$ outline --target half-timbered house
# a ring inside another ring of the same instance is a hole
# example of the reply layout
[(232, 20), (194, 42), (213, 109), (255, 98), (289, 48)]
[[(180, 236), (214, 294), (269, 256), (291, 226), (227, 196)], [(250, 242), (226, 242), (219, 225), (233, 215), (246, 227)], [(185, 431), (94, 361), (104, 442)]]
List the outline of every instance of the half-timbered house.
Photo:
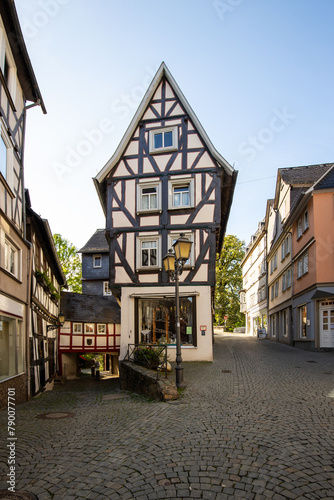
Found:
[(29, 337), (29, 360), (30, 370), (29, 377), (30, 395), (33, 396), (48, 387), (52, 387), (53, 380), (56, 374), (58, 353), (57, 330), (53, 326), (58, 324), (58, 318), (60, 311), (60, 288), (66, 286), (66, 280), (57, 253), (48, 221), (37, 214), (32, 209), (28, 192), (26, 191), (27, 238), (31, 245), (31, 270), (30, 317), (28, 321)]
[(162, 265), (162, 259), (182, 231), (193, 243), (191, 254), (180, 278), (180, 321), (183, 360), (212, 360), (213, 324), (212, 320), (216, 254), (221, 249), (234, 191), (237, 173), (215, 149), (198, 119), (188, 103), (166, 65), (162, 63), (125, 134), (114, 154), (94, 180), (106, 218), (106, 235), (109, 245), (109, 282), (112, 293), (121, 299), (121, 358), (125, 355), (128, 343), (151, 342), (168, 343), (170, 357), (175, 346), (175, 308), (174, 287)]
[(2, 0), (0, 4), (0, 406), (7, 403), (7, 387), (14, 388), (17, 402), (26, 400), (28, 395), (27, 372), (28, 360), (26, 355), (27, 335), (27, 317), (29, 309), (29, 278), (30, 246), (26, 239), (25, 228), (25, 212), (23, 166), (23, 156), (26, 109), (39, 103), (45, 113), (46, 111), (25, 45), (14, 2), (7, 0)]

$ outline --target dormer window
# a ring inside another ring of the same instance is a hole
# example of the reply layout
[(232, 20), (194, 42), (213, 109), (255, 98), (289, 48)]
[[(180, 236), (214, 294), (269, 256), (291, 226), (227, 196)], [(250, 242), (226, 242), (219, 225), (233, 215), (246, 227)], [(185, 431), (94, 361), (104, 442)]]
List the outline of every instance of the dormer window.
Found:
[(158, 153), (167, 151), (172, 151), (177, 149), (177, 127), (169, 127), (165, 128), (150, 130), (149, 135), (149, 149), (150, 153)]

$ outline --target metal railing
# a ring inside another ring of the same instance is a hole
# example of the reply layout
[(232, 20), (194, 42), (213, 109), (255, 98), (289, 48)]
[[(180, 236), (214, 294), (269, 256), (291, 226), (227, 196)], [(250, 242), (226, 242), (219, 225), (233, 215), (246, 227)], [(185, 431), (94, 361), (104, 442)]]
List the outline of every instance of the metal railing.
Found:
[(167, 344), (128, 344), (128, 348), (127, 353), (124, 359), (153, 370), (157, 370), (157, 378), (159, 378), (159, 372), (165, 372), (165, 378), (167, 378)]

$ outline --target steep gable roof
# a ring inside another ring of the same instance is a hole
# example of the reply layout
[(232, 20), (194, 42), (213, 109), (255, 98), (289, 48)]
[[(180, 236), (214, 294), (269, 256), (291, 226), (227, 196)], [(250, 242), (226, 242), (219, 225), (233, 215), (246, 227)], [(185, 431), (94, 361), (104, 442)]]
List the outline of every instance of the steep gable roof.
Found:
[(23, 90), (24, 95), (27, 100), (37, 103), (41, 106), (43, 113), (46, 113), (46, 109), (43, 100), (26, 47), (20, 25), (15, 5), (13, 0), (2, 0), (0, 3), (0, 14), (4, 24), (7, 36), (16, 65), (18, 77)]
[(236, 172), (233, 168), (218, 152), (214, 147), (197, 117), (164, 62), (162, 62), (132, 120), (121, 141), (114, 154), (93, 180), (99, 196), (101, 204), (106, 214), (105, 190), (104, 181), (118, 162), (125, 151), (129, 141), (138, 126), (147, 107), (163, 78), (166, 78), (169, 84), (196, 128), (200, 134), (210, 153), (224, 170), (227, 175), (234, 178), (233, 188), (236, 180)]
[(87, 242), (78, 252), (79, 253), (105, 252), (109, 252), (109, 246), (106, 239), (105, 234), (105, 229), (98, 229), (91, 237)]

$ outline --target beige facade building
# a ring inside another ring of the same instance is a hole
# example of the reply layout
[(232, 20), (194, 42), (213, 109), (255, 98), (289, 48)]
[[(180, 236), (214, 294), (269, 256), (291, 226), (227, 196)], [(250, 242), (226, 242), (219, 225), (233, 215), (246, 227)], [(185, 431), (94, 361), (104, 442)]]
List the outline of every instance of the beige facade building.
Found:
[(14, 389), (17, 402), (26, 400), (28, 393), (27, 375), (29, 363), (27, 351), (29, 328), (30, 277), (31, 267), (31, 245), (27, 242), (25, 230), (25, 205), (23, 167), (25, 122), (27, 106), (40, 104), (44, 113), (46, 111), (24, 42), (14, 2), (4, 0), (0, 4), (0, 405), (7, 402), (7, 391), (9, 387)]
[(257, 232), (253, 235), (249, 244), (246, 249), (245, 257), (242, 262), (243, 274), (243, 289), (241, 293), (241, 312), (245, 313), (246, 319), (246, 334), (254, 336), (258, 335), (259, 330), (267, 331), (267, 285), (266, 262), (266, 240), (265, 221), (261, 221), (259, 225)]

